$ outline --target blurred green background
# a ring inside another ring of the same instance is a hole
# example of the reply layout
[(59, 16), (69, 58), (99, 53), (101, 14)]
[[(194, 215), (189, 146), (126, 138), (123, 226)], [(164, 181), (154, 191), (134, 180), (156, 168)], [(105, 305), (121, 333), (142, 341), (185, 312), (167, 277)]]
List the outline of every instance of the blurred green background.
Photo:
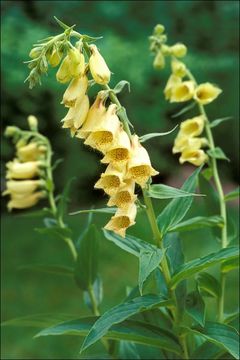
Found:
[[(167, 131), (186, 118), (171, 118), (183, 105), (166, 103), (163, 94), (163, 89), (169, 74), (169, 67), (158, 73), (152, 67), (153, 59), (149, 52), (148, 38), (157, 22), (165, 25), (170, 44), (180, 41), (186, 44), (189, 50), (186, 61), (199, 82), (211, 81), (218, 84), (223, 90), (222, 95), (212, 104), (208, 105), (207, 111), (211, 119), (232, 115), (232, 120), (214, 129), (216, 144), (222, 148), (231, 161), (219, 163), (224, 182), (225, 191), (232, 190), (237, 186), (239, 165), (238, 60), (238, 25), (239, 1), (8, 1), (2, 1), (2, 127), (13, 124), (26, 128), (26, 117), (32, 113), (39, 118), (41, 131), (50, 138), (54, 151), (54, 158), (64, 158), (64, 162), (55, 171), (57, 192), (60, 192), (67, 180), (72, 176), (76, 177), (72, 190), (70, 210), (104, 206), (106, 199), (100, 191), (94, 191), (93, 186), (104, 167), (100, 166), (98, 154), (83, 146), (79, 139), (71, 139), (68, 132), (60, 128), (60, 122), (66, 111), (60, 103), (65, 87), (55, 81), (55, 69), (51, 70), (48, 77), (43, 78), (42, 85), (30, 90), (24, 81), (29, 71), (24, 63), (33, 44), (38, 40), (61, 31), (53, 18), (54, 15), (69, 25), (75, 24), (78, 31), (94, 36), (103, 36), (98, 45), (113, 74), (111, 82), (112, 87), (120, 80), (128, 80), (131, 84), (130, 94), (125, 90), (120, 96), (120, 100), (127, 109), (130, 119), (139, 135), (150, 132)], [(18, 214), (6, 215), (6, 199), (3, 203), (2, 232), (3, 289), (2, 320), (25, 315), (44, 312), (62, 312), (80, 315), (89, 314), (83, 303), (81, 295), (71, 279), (17, 270), (20, 265), (39, 263), (71, 264), (71, 259), (63, 244), (54, 239), (44, 238), (32, 230), (41, 225), (41, 220), (22, 218)], [(6, 328), (2, 335), (2, 359), (50, 359), (78, 358), (79, 340), (75, 337), (31, 339), (34, 330)], [(105, 300), (102, 311), (121, 301), (125, 295), (125, 287), (134, 285), (137, 278), (137, 262), (131, 256), (124, 253), (102, 238), (100, 270), (105, 283)], [(147, 143), (154, 167), (161, 173), (154, 181), (179, 187), (194, 167), (179, 165), (177, 157), (170, 154), (175, 133)], [(182, 237), (187, 260), (219, 248), (209, 231), (195, 231)], [(1, 182), (4, 189), (4, 163), (13, 157), (13, 146), (8, 140), (2, 138)], [(232, 272), (229, 283), (227, 311), (232, 311), (236, 308), (235, 283), (236, 274)], [(147, 240), (150, 233), (142, 213), (137, 226), (129, 231)], [(86, 217), (68, 217), (77, 237), (86, 221)], [(229, 204), (230, 224), (237, 221), (237, 206), (234, 202)], [(100, 228), (107, 222), (107, 216), (94, 216)], [(196, 212), (188, 215), (203, 213), (203, 203), (199, 200)], [(163, 208), (162, 203), (155, 206)]]

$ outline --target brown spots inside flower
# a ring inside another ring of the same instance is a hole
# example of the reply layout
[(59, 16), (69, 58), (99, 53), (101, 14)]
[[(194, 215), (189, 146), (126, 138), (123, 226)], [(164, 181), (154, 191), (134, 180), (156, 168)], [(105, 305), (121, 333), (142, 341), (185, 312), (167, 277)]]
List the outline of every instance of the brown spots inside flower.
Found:
[(128, 160), (129, 156), (129, 150), (125, 148), (117, 148), (112, 150), (108, 152), (108, 154), (110, 161), (121, 161)]
[(184, 133), (187, 134), (191, 134), (197, 132), (199, 128), (199, 124), (196, 122), (192, 122), (190, 123), (185, 125), (184, 128)]
[(113, 140), (113, 134), (111, 132), (107, 131), (98, 131), (92, 134), (92, 139), (96, 146), (102, 146), (100, 145), (110, 144)]
[(149, 165), (141, 165), (133, 167), (130, 170), (131, 176), (132, 174), (133, 179), (135, 179), (143, 177), (149, 177), (151, 174), (151, 170)]
[(112, 227), (116, 229), (121, 229), (126, 228), (130, 226), (130, 220), (128, 216), (118, 216), (113, 218), (112, 219)]
[(102, 178), (102, 187), (107, 189), (110, 188), (118, 188), (120, 185), (120, 180), (118, 176), (114, 175), (109, 175)]
[(120, 192), (116, 194), (115, 203), (117, 207), (120, 207), (126, 204), (131, 202), (131, 193), (130, 195), (129, 191), (120, 191)]

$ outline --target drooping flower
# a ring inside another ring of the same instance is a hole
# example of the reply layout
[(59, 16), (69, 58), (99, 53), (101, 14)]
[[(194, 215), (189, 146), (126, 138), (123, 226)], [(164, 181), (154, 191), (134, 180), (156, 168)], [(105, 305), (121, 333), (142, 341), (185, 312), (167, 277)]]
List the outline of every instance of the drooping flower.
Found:
[(169, 78), (165, 87), (164, 92), (166, 100), (170, 100), (170, 99), (172, 95), (172, 91), (177, 85), (181, 84), (181, 79), (180, 77), (173, 74), (169, 77)]
[(38, 146), (36, 142), (32, 142), (24, 146), (22, 146), (17, 148), (17, 155), (20, 161), (23, 162), (34, 161), (38, 160), (41, 156), (43, 154), (46, 152), (46, 147), (42, 146)]
[(116, 206), (119, 208), (127, 208), (131, 205), (130, 204), (134, 203), (138, 196), (134, 194), (135, 184), (136, 183), (132, 180), (125, 180), (125, 183), (118, 189), (117, 193), (116, 193), (110, 197), (107, 206)]
[(110, 79), (111, 73), (104, 59), (99, 52), (96, 46), (97, 45), (90, 45), (90, 48), (92, 53), (89, 60), (89, 65), (92, 76), (96, 83), (99, 84), (104, 85), (109, 83)]
[(71, 132), (74, 135), (79, 128), (83, 125), (87, 118), (88, 113), (89, 109), (89, 99), (87, 95), (84, 95), (84, 97), (77, 100), (74, 107), (70, 107), (66, 116), (60, 121), (63, 122), (63, 128), (70, 128)]
[(44, 186), (45, 182), (42, 180), (10, 180), (6, 182), (6, 189), (3, 193), (3, 195), (5, 195), (12, 194), (25, 196), (32, 193), (38, 188), (41, 186)]
[(191, 137), (200, 135), (203, 131), (205, 123), (205, 121), (204, 116), (200, 115), (187, 120), (183, 121), (180, 126), (180, 134), (183, 134), (187, 136), (191, 136)]
[(177, 43), (170, 47), (171, 54), (174, 56), (179, 57), (180, 57), (180, 58), (185, 56), (187, 52), (187, 48), (184, 44), (180, 43)]
[(61, 60), (62, 56), (62, 54), (59, 49), (54, 49), (48, 59), (49, 64), (53, 67), (54, 67), (58, 66)]
[(160, 70), (164, 68), (165, 66), (165, 60), (164, 56), (160, 50), (155, 57), (154, 60), (153, 65), (155, 69), (159, 69)]
[(83, 75), (85, 76), (74, 78), (72, 79), (70, 83), (63, 96), (63, 98), (62, 103), (67, 107), (74, 107), (77, 100), (81, 101), (85, 95), (88, 87), (88, 80), (86, 75)]
[(197, 150), (204, 146), (205, 146), (208, 144), (208, 140), (205, 138), (204, 137), (200, 138), (187, 136), (183, 134), (183, 135), (178, 136), (175, 140), (173, 150), (172, 149), (173, 154), (182, 152), (185, 149)]
[(220, 88), (208, 82), (196, 86), (198, 87), (195, 90), (194, 99), (199, 103), (203, 105), (209, 104), (210, 103), (218, 97), (222, 91)]
[(102, 189), (104, 190), (106, 194), (110, 195), (110, 196), (116, 193), (120, 187), (124, 184), (123, 179), (124, 179), (125, 171), (121, 171), (117, 169), (111, 164), (109, 164), (106, 170), (102, 175), (101, 173), (101, 177), (94, 186), (94, 188), (98, 189)]
[(32, 161), (21, 163), (17, 160), (19, 159), (14, 159), (14, 160), (7, 163), (6, 166), (8, 170), (7, 171), (6, 178), (9, 179), (29, 179), (33, 178), (39, 174), (39, 168), (42, 162), (38, 161)]
[(127, 165), (127, 173), (126, 177), (127, 179), (131, 179), (133, 180), (142, 187), (144, 187), (151, 176), (155, 176), (159, 173), (151, 166), (151, 163), (147, 150), (140, 144), (139, 139), (137, 135), (133, 135), (132, 138), (132, 146), (131, 151), (130, 158)]
[(69, 70), (73, 78), (74, 77), (79, 77), (83, 76), (85, 69), (85, 61), (83, 53), (78, 49), (74, 47), (74, 48), (69, 49), (68, 53), (69, 59)]
[(177, 86), (173, 86), (171, 91), (170, 102), (184, 102), (189, 100), (193, 98), (194, 94), (195, 86), (194, 82), (190, 80), (191, 81), (184, 81), (178, 84), (175, 85)]
[(208, 156), (207, 155), (203, 150), (199, 149), (197, 150), (187, 149), (183, 151), (179, 161), (182, 165), (184, 162), (188, 162), (196, 166), (199, 166), (206, 162), (208, 160)]
[(176, 59), (173, 59), (171, 62), (172, 73), (177, 76), (182, 78), (183, 77), (186, 75), (186, 71), (187, 71), (186, 65), (182, 62)]
[(123, 237), (125, 237), (126, 229), (135, 224), (135, 220), (137, 212), (137, 208), (135, 204), (133, 203), (127, 208), (119, 208), (109, 222), (105, 225), (105, 229), (113, 231), (117, 234)]
[(72, 78), (72, 75), (70, 71), (70, 59), (68, 55), (66, 55), (61, 64), (56, 74), (56, 78), (58, 82), (63, 83), (69, 82)]
[(113, 142), (115, 134), (119, 131), (120, 127), (120, 122), (118, 117), (116, 113), (117, 106), (115, 104), (111, 104), (108, 108), (106, 113), (100, 119), (95, 125), (93, 130), (87, 138), (84, 143), (85, 144), (97, 149), (102, 152), (105, 153), (109, 148)]
[(11, 198), (7, 205), (9, 211), (10, 211), (14, 208), (18, 209), (22, 209), (31, 207), (37, 204), (37, 203), (41, 198), (45, 197), (45, 192), (41, 191), (39, 191), (26, 196), (26, 195), (19, 196), (14, 194)]

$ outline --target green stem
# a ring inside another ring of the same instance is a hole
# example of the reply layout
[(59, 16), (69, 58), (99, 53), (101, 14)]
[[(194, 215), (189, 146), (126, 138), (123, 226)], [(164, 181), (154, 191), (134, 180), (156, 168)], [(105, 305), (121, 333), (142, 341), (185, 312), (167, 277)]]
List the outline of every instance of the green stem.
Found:
[[(226, 205), (224, 197), (224, 193), (220, 178), (217, 164), (217, 160), (215, 158), (211, 158), (211, 162), (212, 166), (214, 182), (219, 196), (219, 200), (220, 214), (222, 217), (224, 223), (221, 232), (221, 247), (225, 249), (228, 245), (227, 232), (227, 216)], [(224, 302), (226, 277), (224, 273), (220, 272), (220, 278), (221, 292), (218, 304), (218, 321), (223, 323), (224, 315)], [(208, 117), (205, 110), (204, 106), (198, 103), (197, 103), (199, 108), (200, 114), (204, 117), (205, 121), (205, 127), (210, 149), (213, 150), (215, 149), (215, 145), (213, 136)], [(192, 73), (188, 70), (186, 75), (194, 82), (197, 87), (197, 82)]]

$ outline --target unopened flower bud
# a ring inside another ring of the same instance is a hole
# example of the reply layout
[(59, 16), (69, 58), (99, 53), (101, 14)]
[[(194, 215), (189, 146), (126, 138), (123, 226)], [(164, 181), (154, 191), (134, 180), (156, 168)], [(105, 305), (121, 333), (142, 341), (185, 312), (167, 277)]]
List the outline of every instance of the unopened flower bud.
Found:
[(182, 78), (183, 77), (186, 75), (186, 66), (183, 62), (176, 60), (178, 59), (173, 59), (171, 63), (172, 72), (173, 74)]
[(164, 56), (167, 56), (171, 55), (171, 50), (169, 46), (164, 44), (162, 44), (161, 49), (161, 51)]
[(154, 29), (154, 34), (159, 35), (160, 35), (165, 31), (165, 27), (161, 24), (157, 24)]
[(111, 73), (104, 59), (99, 52), (96, 46), (91, 44), (90, 48), (92, 52), (92, 55), (90, 56), (89, 63), (90, 70), (93, 77), (96, 83), (103, 85), (108, 84), (110, 80)]
[(38, 160), (41, 156), (43, 154), (46, 152), (46, 147), (44, 146), (38, 147), (37, 143), (33, 142), (21, 147), (20, 146), (17, 150), (17, 155), (20, 161), (25, 162), (29, 161), (33, 161)]
[(56, 78), (58, 82), (63, 83), (69, 82), (71, 80), (72, 76), (70, 70), (70, 60), (68, 54), (63, 60), (56, 74)]
[(49, 64), (53, 67), (54, 67), (58, 66), (61, 60), (62, 56), (62, 54), (59, 49), (54, 49), (51, 54), (48, 60)]
[(29, 127), (32, 131), (37, 131), (38, 127), (38, 121), (36, 117), (32, 115), (29, 115), (27, 119)]
[(165, 98), (169, 101), (172, 95), (172, 92), (175, 87), (181, 83), (181, 79), (180, 77), (173, 74), (169, 77), (169, 78), (166, 85), (164, 90)]
[(14, 126), (8, 126), (5, 131), (4, 135), (7, 137), (11, 137), (16, 135), (20, 133), (20, 129), (18, 127)]
[(87, 90), (88, 84), (88, 79), (86, 75), (77, 78), (73, 78), (70, 83), (63, 96), (63, 98), (62, 102), (65, 106), (70, 107), (74, 107), (75, 104), (78, 99), (83, 99), (84, 96)]
[(185, 56), (187, 52), (187, 48), (184, 44), (180, 43), (176, 43), (176, 44), (170, 47), (171, 53), (173, 56), (180, 57), (180, 58)]
[(69, 61), (70, 59), (69, 66), (70, 72), (73, 77), (76, 77), (83, 76), (85, 68), (85, 61), (83, 53), (82, 53), (76, 48), (72, 48), (68, 51)]
[(159, 51), (156, 56), (153, 63), (154, 68), (157, 69), (161, 70), (162, 69), (165, 67), (165, 59), (161, 51)]
[(38, 58), (42, 51), (42, 47), (35, 47), (32, 49), (31, 50), (29, 54), (29, 58), (30, 57), (33, 59)]

